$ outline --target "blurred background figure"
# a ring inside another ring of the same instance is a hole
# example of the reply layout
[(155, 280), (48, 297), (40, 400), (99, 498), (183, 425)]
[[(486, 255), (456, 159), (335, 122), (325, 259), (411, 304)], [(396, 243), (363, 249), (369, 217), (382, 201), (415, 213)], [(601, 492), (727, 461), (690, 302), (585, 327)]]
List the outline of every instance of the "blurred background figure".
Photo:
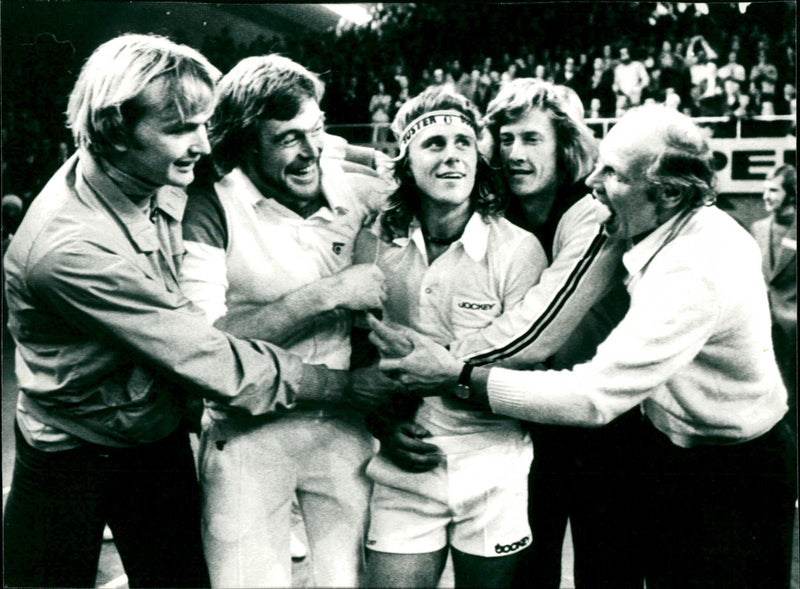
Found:
[(797, 221), (796, 194), (797, 174), (795, 166), (786, 164), (777, 167), (768, 174), (764, 184), (764, 203), (768, 216), (752, 225), (751, 232), (759, 244), (763, 255), (762, 270), (768, 287), (770, 307), (773, 325), (772, 329), (774, 349), (779, 368), (789, 395), (789, 411), (785, 417), (797, 442), (797, 260), (796, 253)]

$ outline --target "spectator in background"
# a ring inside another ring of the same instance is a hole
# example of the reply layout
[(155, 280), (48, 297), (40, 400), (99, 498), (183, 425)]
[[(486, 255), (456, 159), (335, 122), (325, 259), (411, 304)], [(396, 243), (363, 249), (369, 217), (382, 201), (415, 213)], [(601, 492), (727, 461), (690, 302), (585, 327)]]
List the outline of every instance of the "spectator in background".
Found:
[(666, 95), (669, 89), (679, 96), (682, 101), (687, 100), (690, 94), (690, 88), (691, 84), (688, 71), (683, 65), (682, 59), (678, 59), (675, 54), (669, 51), (664, 51), (658, 55), (657, 66), (660, 87), (664, 95), (660, 100), (666, 100)]
[(408, 86), (400, 90), (393, 104), (392, 117), (396, 114), (402, 106), (406, 102), (410, 99)]
[[(642, 98), (642, 93), (649, 83), (649, 76), (642, 62), (631, 59), (630, 48), (628, 45), (622, 45), (619, 50), (619, 63), (614, 69), (614, 86), (617, 93), (627, 97), (627, 102), (629, 106), (640, 105)], [(619, 113), (621, 103), (617, 102), (617, 112)]]
[(702, 81), (708, 78), (708, 62), (717, 59), (717, 54), (702, 35), (696, 35), (690, 41), (687, 47), (685, 62), (686, 66), (689, 68), (692, 86), (697, 88)]
[(493, 84), (491, 73), (492, 71), (491, 67), (492, 59), (487, 57), (484, 61), (480, 71), (474, 103), (482, 114), (485, 112), (486, 107), (493, 96), (492, 84)]
[(456, 59), (450, 63), (446, 78), (448, 86), (448, 91), (462, 94), (461, 89), (469, 85), (470, 75), (462, 68), (460, 60)]
[(727, 79), (732, 79), (738, 82), (742, 86), (747, 80), (747, 75), (744, 66), (738, 63), (738, 55), (737, 51), (730, 51), (728, 55), (728, 62), (723, 67), (719, 68), (717, 75), (723, 84)]
[(364, 98), (363, 93), (360, 88), (358, 76), (352, 75), (347, 78), (346, 84), (342, 94), (339, 98), (340, 110), (337, 114), (341, 121), (348, 124), (365, 122), (365, 114), (368, 110)]
[(450, 92), (455, 92), (455, 88), (453, 84), (445, 77), (445, 71), (441, 68), (435, 68), (433, 71), (429, 86), (427, 87), (439, 87), (446, 90)]
[(386, 92), (384, 83), (379, 80), (375, 94), (372, 95), (368, 106), (370, 121), (373, 125), (372, 142), (385, 142), (388, 137), (388, 125), (390, 121), (390, 113), (392, 106), (392, 97)]
[(421, 70), (419, 77), (416, 81), (416, 83), (412, 84), (412, 90), (411, 94), (417, 94), (423, 91), (433, 83), (431, 71), (429, 67), (426, 67)]
[(533, 79), (543, 82), (548, 82), (548, 71), (546, 65), (542, 63), (538, 63), (535, 67), (533, 75)]
[(563, 68), (559, 72), (555, 79), (555, 83), (569, 87), (576, 91), (577, 94), (583, 98), (586, 94), (582, 78), (577, 70), (574, 58), (568, 55), (565, 59)]
[(589, 101), (598, 100), (600, 105), (597, 111), (601, 117), (613, 117), (616, 109), (616, 102), (614, 90), (614, 76), (613, 71), (606, 69), (603, 58), (598, 57), (593, 60), (592, 71), (590, 76), (586, 93), (582, 98)]
[(627, 95), (623, 93), (616, 94), (615, 103), (615, 108), (614, 117), (619, 118), (624, 115), (627, 110), (632, 106), (630, 99)]
[(597, 98), (591, 98), (589, 106), (587, 113), (587, 118), (592, 119), (601, 118), (602, 116), (600, 111), (601, 105), (601, 101)]
[(797, 230), (797, 174), (795, 166), (784, 164), (770, 171), (764, 183), (764, 207), (769, 216), (752, 224), (751, 231), (762, 251), (762, 270), (768, 289), (772, 321), (772, 331), (774, 351), (789, 397), (789, 411), (784, 419), (791, 428), (797, 443), (797, 256), (796, 252)]
[(700, 115), (712, 117), (722, 115), (724, 110), (724, 100), (723, 89), (720, 85), (717, 75), (717, 68), (714, 62), (710, 61), (706, 70), (706, 78), (702, 80), (699, 86), (699, 93)]
[(664, 104), (668, 107), (680, 111), (681, 105), (681, 98), (679, 94), (675, 92), (672, 88), (667, 88), (665, 93)]
[(749, 116), (750, 96), (741, 92), (741, 86), (739, 81), (733, 78), (727, 78), (724, 82), (724, 92), (722, 108), (722, 114), (726, 116), (730, 116), (738, 118), (743, 118)]
[(478, 90), (481, 76), (479, 69), (473, 68), (468, 77), (462, 77), (462, 81), (457, 88), (458, 92), (464, 96), (473, 103), (477, 105)]
[(391, 94), (396, 97), (400, 95), (401, 92), (404, 88), (407, 92), (409, 89), (409, 80), (405, 72), (405, 66), (401, 63), (395, 64), (393, 79), (392, 77), (393, 85)]
[(1, 207), (2, 215), (2, 253), (1, 255), (5, 253), (8, 243), (22, 220), (24, 212), (24, 204), (21, 198), (14, 194), (7, 194), (2, 197), (2, 203)]
[(602, 57), (603, 61), (604, 69), (609, 70), (613, 72), (618, 62), (613, 56), (613, 47), (609, 44), (605, 44), (602, 48)]
[(776, 101), (775, 113), (780, 115), (795, 114), (796, 110), (796, 87), (794, 83), (788, 82), (783, 85), (780, 99)]
[(750, 84), (750, 93), (754, 100), (756, 112), (763, 115), (774, 114), (775, 110), (774, 106), (776, 97), (776, 87), (778, 79), (778, 72), (776, 66), (767, 62), (767, 50), (761, 47), (758, 51), (757, 62), (751, 70), (749, 78)]

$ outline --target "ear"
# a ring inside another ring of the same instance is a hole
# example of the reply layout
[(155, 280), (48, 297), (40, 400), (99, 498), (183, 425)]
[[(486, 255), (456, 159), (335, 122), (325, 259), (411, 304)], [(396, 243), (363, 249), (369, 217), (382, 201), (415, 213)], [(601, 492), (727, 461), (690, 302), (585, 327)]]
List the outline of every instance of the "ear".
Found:
[(130, 143), (127, 137), (125, 137), (121, 129), (116, 125), (109, 125), (105, 133), (106, 140), (117, 152), (122, 153), (126, 152), (131, 148)]

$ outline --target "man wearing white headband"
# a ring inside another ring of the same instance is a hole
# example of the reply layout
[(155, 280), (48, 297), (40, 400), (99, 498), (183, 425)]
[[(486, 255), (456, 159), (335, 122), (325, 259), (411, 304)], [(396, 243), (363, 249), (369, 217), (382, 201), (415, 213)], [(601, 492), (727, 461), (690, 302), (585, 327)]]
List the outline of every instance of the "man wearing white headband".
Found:
[[(488, 107), (484, 121), (489, 131), (491, 162), (502, 169), (511, 202), (505, 216), (515, 224), (536, 234), (551, 262), (520, 305), (508, 309), (490, 325), (450, 343), (450, 350), (457, 356), (478, 365), (500, 362), (522, 368), (533, 368), (545, 360), (562, 369), (589, 358), (627, 308), (627, 293), (619, 280), (611, 293), (604, 295), (622, 255), (622, 243), (607, 239), (597, 218), (597, 204), (583, 181), (596, 159), (596, 141), (583, 122), (581, 101), (571, 89), (528, 78), (519, 78), (506, 85)], [(571, 526), (575, 558), (575, 578), (580, 586), (621, 589), (641, 587), (640, 564), (630, 523), (631, 506), (625, 492), (629, 457), (631, 430), (637, 426), (638, 414), (631, 412), (603, 428), (584, 428), (526, 423), (536, 451), (529, 479), (529, 515), (534, 537), (533, 545), (520, 556), (514, 586), (559, 589), (562, 573), (562, 548), (568, 520)], [(426, 432), (415, 424), (395, 424), (380, 431), (383, 452), (402, 468), (413, 471), (434, 467), (438, 462), (437, 448), (426, 439)]]
[(459, 112), (454, 110), (442, 110), (424, 114), (407, 124), (401, 132), (399, 140), (399, 146), (400, 150), (397, 159), (400, 160), (406, 154), (408, 146), (420, 131), (431, 125), (441, 125), (466, 128), (474, 137), (476, 133), (475, 125), (465, 116)]
[[(356, 257), (371, 255), (387, 277), (383, 318), (419, 330), (441, 343), (449, 343), (489, 324), (508, 307), (516, 305), (535, 283), (548, 260), (537, 238), (502, 218), (503, 193), (488, 163), (478, 154), (478, 111), (465, 97), (432, 87), (402, 106), (393, 125), (401, 148), (395, 171), (399, 186), (372, 232), (359, 238)], [(517, 420), (500, 418), (436, 398), (405, 406), (393, 405), (384, 412), (411, 419), (408, 427), (425, 429), (441, 451), (435, 469), (407, 473), (383, 453), (371, 460), (366, 473), (374, 480), (367, 545), (369, 586), (436, 587), (448, 554), (452, 555), (456, 587), (477, 583), (489, 587), (509, 586), (519, 554), (532, 544), (527, 518), (527, 476), (532, 456), (530, 439)]]

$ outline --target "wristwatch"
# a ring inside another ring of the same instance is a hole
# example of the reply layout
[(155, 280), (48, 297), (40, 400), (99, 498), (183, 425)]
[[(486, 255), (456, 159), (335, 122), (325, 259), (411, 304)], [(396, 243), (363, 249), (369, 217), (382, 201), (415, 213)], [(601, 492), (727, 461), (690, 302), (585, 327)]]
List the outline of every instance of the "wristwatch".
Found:
[(470, 382), (471, 373), (474, 367), (474, 365), (468, 363), (465, 364), (460, 373), (454, 392), (456, 397), (464, 400), (469, 399), (471, 395)]

